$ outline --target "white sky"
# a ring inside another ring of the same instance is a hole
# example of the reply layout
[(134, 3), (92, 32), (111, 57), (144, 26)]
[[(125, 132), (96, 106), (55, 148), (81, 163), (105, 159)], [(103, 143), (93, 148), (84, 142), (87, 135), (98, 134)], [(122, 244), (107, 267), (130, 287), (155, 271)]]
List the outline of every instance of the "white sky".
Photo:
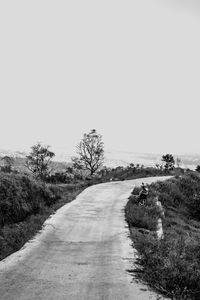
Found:
[(0, 103), (1, 107), (0, 124), (0, 148), (17, 150), (28, 150), (35, 142), (39, 141), (52, 146), (51, 150), (72, 153), (83, 134), (93, 128), (103, 135), (106, 149), (110, 149), (143, 152), (166, 152), (179, 153), (200, 152), (200, 103), (200, 0), (118, 0), (50, 1), (39, 0), (31, 1), (0, 1)]

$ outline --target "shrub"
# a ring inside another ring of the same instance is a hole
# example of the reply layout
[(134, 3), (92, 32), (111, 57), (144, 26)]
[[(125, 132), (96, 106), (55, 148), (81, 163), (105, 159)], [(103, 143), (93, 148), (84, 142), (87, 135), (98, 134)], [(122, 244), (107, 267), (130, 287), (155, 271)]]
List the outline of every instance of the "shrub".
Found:
[(156, 230), (157, 223), (157, 219), (161, 217), (161, 213), (157, 206), (155, 204), (154, 199), (154, 195), (152, 194), (149, 196), (145, 203), (145, 205), (139, 205), (139, 202), (138, 195), (141, 190), (142, 189), (137, 187), (133, 189), (133, 190), (130, 197), (125, 209), (126, 217), (127, 221), (131, 227), (132, 226), (149, 230)]
[(200, 299), (200, 223), (200, 177), (194, 171), (182, 176), (173, 178), (164, 182), (157, 182), (150, 185), (149, 192), (150, 196), (158, 195), (161, 202), (165, 209), (165, 218), (163, 221), (164, 235), (164, 239), (159, 241), (155, 238), (155, 234), (150, 231), (149, 234), (144, 234), (145, 232), (138, 230), (139, 225), (145, 228), (151, 229), (155, 216), (149, 211), (147, 217), (142, 209), (134, 203), (134, 194), (130, 197), (126, 207), (126, 217), (130, 227), (131, 236), (133, 240), (134, 245), (138, 252), (137, 268), (135, 271), (137, 277), (150, 285), (160, 292), (172, 299), (180, 299), (195, 300)]
[(200, 220), (200, 178), (195, 172), (191, 172), (186, 175), (178, 177), (162, 182), (153, 183), (150, 187), (150, 192), (157, 193), (159, 196), (159, 198), (165, 208), (169, 208), (173, 207), (179, 209), (181, 213), (182, 213), (186, 216)]
[(146, 236), (141, 234), (140, 237), (136, 240), (135, 245), (140, 254), (138, 261), (143, 267), (143, 272), (138, 273), (139, 278), (146, 281), (153, 287), (157, 287), (158, 290), (173, 299), (199, 299), (200, 295), (200, 284), (199, 280), (200, 272), (200, 263), (199, 258), (200, 254), (200, 245), (196, 243), (189, 243), (181, 237), (174, 239), (167, 240), (165, 239), (159, 242), (151, 235)]
[(4, 226), (6, 224), (10, 224), (22, 221), (26, 217), (31, 214), (35, 213), (45, 205), (49, 206), (59, 199), (59, 193), (53, 188), (37, 182), (26, 176), (22, 175), (8, 174), (0, 173), (0, 226)]
[(151, 206), (147, 206), (143, 207), (139, 206), (136, 204), (129, 203), (126, 208), (126, 219), (127, 219), (130, 226), (138, 227), (139, 228), (143, 228), (149, 230), (155, 230), (157, 224), (157, 220), (155, 216), (155, 212), (153, 207)]
[[(14, 252), (18, 250), (31, 238), (42, 228), (42, 225), (46, 219), (58, 209), (67, 203), (71, 202), (84, 188), (84, 187), (77, 184), (68, 186), (69, 185), (57, 186), (51, 186), (53, 185), (45, 186), (44, 184), (40, 184), (33, 181), (29, 178), (23, 176), (23, 184), (31, 189), (29, 196), (33, 196), (25, 200), (29, 201), (35, 205), (34, 207), (38, 207), (37, 211), (30, 210), (24, 219), (20, 222), (18, 221), (15, 223), (11, 220), (7, 223), (2, 224), (5, 226), (0, 226), (0, 260), (4, 258)], [(20, 184), (22, 184), (21, 180), (22, 178), (20, 175)], [(33, 201), (36, 196), (38, 197)], [(37, 190), (34, 189), (37, 187)]]

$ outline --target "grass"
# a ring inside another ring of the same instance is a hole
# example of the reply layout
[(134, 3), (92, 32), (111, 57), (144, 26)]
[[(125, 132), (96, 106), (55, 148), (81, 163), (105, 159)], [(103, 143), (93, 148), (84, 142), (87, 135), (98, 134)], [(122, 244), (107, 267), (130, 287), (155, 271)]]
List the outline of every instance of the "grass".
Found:
[(102, 180), (107, 181), (114, 180), (112, 181), (135, 179), (147, 177), (158, 176), (163, 176), (171, 174), (173, 172), (167, 172), (163, 170), (153, 167), (146, 167), (138, 165), (137, 166), (133, 165), (130, 165), (126, 167), (118, 167), (110, 169), (111, 168), (104, 169), (101, 171), (100, 172), (100, 173), (103, 172)]
[(159, 213), (156, 209), (156, 208), (149, 200), (144, 207), (143, 205), (142, 207), (137, 204), (130, 201), (129, 201), (126, 207), (126, 217), (129, 221), (129, 225), (133, 227), (142, 228), (148, 230), (156, 230), (157, 221), (157, 217)]
[[(34, 180), (28, 175), (0, 173), (0, 260), (18, 250), (41, 229), (45, 220), (58, 209), (75, 198), (82, 190), (88, 186), (110, 180), (106, 177), (100, 178), (92, 178), (92, 180), (83, 180), (77, 183), (61, 184), (57, 185), (47, 184), (43, 184)], [(137, 170), (128, 168), (122, 170), (121, 168), (112, 169), (111, 175), (115, 180), (119, 177), (121, 180), (152, 175), (160, 175), (160, 171), (153, 168), (142, 169), (142, 168)], [(154, 213), (150, 206), (148, 210)], [(152, 227), (156, 225), (152, 222)], [(121, 173), (120, 177), (118, 171), (122, 172)], [(150, 224), (150, 220), (146, 224)]]
[(43, 205), (34, 213), (30, 215), (23, 219), (23, 221), (18, 222), (4, 225), (0, 227), (0, 260), (1, 260), (23, 247), (23, 245), (35, 235), (38, 231), (42, 229), (43, 224), (48, 217), (52, 214), (56, 212), (56, 210), (75, 199), (78, 194), (85, 188), (79, 185), (64, 185), (60, 187), (51, 186), (51, 189), (55, 189), (54, 193), (60, 194), (58, 198), (57, 196), (57, 201), (50, 205)]
[[(135, 204), (133, 200), (134, 195), (130, 198), (125, 210), (126, 214), (126, 218), (129, 225), (133, 245), (138, 251), (137, 267), (134, 271), (136, 277), (171, 299), (180, 299), (195, 300), (200, 299), (200, 216), (197, 212), (200, 205), (200, 177), (194, 172), (162, 182), (155, 183), (150, 186), (150, 197), (159, 196), (159, 200), (161, 201), (165, 211), (165, 218), (163, 219), (164, 239), (158, 241), (155, 235), (155, 228), (151, 225), (155, 220), (155, 216), (151, 214), (144, 215), (144, 207), (139, 207), (135, 208)], [(140, 229), (149, 229), (148, 233)]]

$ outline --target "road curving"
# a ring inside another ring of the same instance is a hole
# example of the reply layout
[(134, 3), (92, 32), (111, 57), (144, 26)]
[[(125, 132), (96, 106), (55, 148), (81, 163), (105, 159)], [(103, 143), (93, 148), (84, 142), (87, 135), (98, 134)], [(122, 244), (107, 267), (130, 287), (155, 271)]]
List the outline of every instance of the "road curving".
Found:
[(23, 248), (0, 262), (0, 300), (7, 300), (76, 300), (100, 300), (104, 299), (121, 300), (125, 299), (138, 300), (158, 299), (158, 295), (150, 290), (145, 286), (135, 281), (128, 271), (132, 269), (136, 253), (132, 247), (128, 228), (124, 218), (124, 207), (133, 188), (143, 182), (149, 184), (158, 180), (165, 180), (165, 176), (117, 182), (111, 182), (92, 186), (83, 191), (74, 201), (64, 206), (46, 221), (41, 232), (32, 240), (25, 244)]

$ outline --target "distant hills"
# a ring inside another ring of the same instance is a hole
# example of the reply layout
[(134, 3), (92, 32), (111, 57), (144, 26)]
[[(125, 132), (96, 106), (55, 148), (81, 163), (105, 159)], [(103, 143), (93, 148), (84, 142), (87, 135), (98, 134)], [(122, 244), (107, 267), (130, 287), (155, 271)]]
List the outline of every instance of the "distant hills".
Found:
[[(5, 156), (10, 156), (14, 158), (14, 166), (13, 164), (14, 169), (15, 169), (22, 172), (27, 172), (27, 168), (25, 166), (26, 157), (28, 154), (29, 153), (19, 151), (5, 150), (3, 149), (2, 151), (0, 148), (0, 159), (4, 157)], [(63, 159), (63, 160), (60, 161), (59, 158), (57, 161), (56, 157), (53, 162), (51, 164), (51, 168), (53, 171), (60, 172), (64, 171), (69, 163)], [(1, 166), (1, 162), (0, 160), (0, 164)], [(70, 159), (67, 160), (70, 161)]]
[[(115, 167), (120, 165), (125, 166), (131, 163), (137, 164), (137, 163), (141, 165), (142, 164), (145, 166), (155, 166), (155, 164), (162, 164), (161, 158), (162, 159), (163, 154), (141, 153), (131, 152), (115, 151), (111, 151), (105, 153), (106, 159), (105, 164), (112, 167), (114, 166)], [(198, 164), (200, 165), (200, 154), (180, 154), (182, 155), (177, 154), (173, 154), (175, 160), (177, 159), (175, 158), (180, 158), (182, 163), (181, 165), (184, 169), (185, 168), (195, 169)]]
[[(113, 151), (105, 151), (105, 165), (109, 167), (126, 166), (131, 163), (138, 164), (146, 166), (155, 166), (155, 164), (161, 164), (161, 159), (163, 154), (141, 153), (134, 152), (130, 152), (111, 150)], [(15, 160), (15, 165), (16, 169), (27, 170), (24, 168), (25, 158), (28, 153), (20, 151), (14, 151), (10, 150), (0, 149), (0, 157), (8, 156), (12, 156)], [(197, 165), (200, 165), (200, 154), (180, 154), (182, 155), (172, 153), (175, 159), (180, 158), (182, 162), (182, 167), (186, 168), (195, 169)], [(55, 156), (52, 168), (58, 171), (61, 171), (65, 169), (67, 165), (71, 162), (71, 158), (74, 154), (64, 153), (60, 153)]]

